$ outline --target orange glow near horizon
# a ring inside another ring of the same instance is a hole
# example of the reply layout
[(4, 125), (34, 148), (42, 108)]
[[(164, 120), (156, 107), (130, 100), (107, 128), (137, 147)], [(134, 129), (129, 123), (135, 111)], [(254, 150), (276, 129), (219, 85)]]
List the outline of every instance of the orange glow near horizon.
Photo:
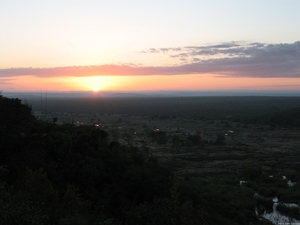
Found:
[(83, 77), (73, 78), (75, 83), (77, 82), (80, 84), (81, 90), (90, 90), (95, 87), (103, 91), (119, 90), (124, 91), (144, 91), (167, 90), (203, 90), (207, 91), (212, 90), (284, 90), (293, 89), (297, 86), (299, 86), (295, 89), (299, 89), (300, 85), (300, 78), (249, 78), (227, 77), (221, 77), (210, 74), (204, 75), (181, 75), (171, 76), (163, 75), (141, 76), (109, 76), (87, 77)]
[(56, 78), (47, 77), (41, 78), (33, 76), (29, 76), (11, 77), (7, 82), (7, 84), (3, 83), (1, 89), (13, 91), (37, 91), (46, 89), (50, 91), (115, 91), (135, 91), (188, 90), (202, 90), (206, 91), (213, 90), (293, 90), (300, 90), (300, 78), (249, 78), (227, 77), (221, 77), (210, 74), (206, 74), (204, 75), (184, 75), (168, 76), (164, 75), (140, 76), (104, 76), (82, 77), (54, 77)]

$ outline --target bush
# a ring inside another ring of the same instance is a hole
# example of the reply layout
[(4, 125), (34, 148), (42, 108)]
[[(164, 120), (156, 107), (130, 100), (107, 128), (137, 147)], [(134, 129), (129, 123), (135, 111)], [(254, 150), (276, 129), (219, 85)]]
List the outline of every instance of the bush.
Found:
[(262, 172), (261, 168), (257, 166), (249, 165), (244, 165), (242, 168), (242, 175), (245, 180), (255, 180), (259, 178), (261, 176)]
[(279, 204), (277, 207), (278, 212), (279, 212), (284, 215), (290, 218), (294, 218), (298, 220), (300, 220), (300, 211), (299, 207), (293, 206), (295, 207), (288, 207), (287, 205), (283, 204)]

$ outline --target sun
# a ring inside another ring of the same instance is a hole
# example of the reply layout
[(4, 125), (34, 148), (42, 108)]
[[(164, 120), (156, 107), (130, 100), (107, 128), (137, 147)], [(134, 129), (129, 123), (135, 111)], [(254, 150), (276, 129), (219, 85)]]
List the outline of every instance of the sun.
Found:
[(99, 88), (98, 87), (94, 87), (91, 89), (95, 92), (98, 92), (99, 90)]

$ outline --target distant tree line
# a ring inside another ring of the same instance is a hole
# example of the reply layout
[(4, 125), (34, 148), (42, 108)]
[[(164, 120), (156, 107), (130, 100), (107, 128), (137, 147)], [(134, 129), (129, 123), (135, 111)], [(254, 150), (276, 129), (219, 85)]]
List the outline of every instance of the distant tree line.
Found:
[(296, 127), (294, 128), (300, 127), (300, 116), (299, 118), (300, 112), (300, 107), (296, 107), (298, 108), (293, 108), (286, 110), (278, 112), (269, 113), (260, 115), (254, 115), (246, 117), (240, 118), (241, 123), (242, 122), (256, 124), (269, 125), (273, 127), (287, 127), (291, 128)]

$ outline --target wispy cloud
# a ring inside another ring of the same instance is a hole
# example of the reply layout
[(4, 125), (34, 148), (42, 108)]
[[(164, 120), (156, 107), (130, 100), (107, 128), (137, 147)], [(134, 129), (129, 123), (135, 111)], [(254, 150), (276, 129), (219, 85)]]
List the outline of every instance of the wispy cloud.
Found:
[(109, 76), (118, 75), (130, 76), (137, 75), (173, 75), (213, 73), (219, 76), (248, 77), (300, 77), (300, 41), (294, 43), (278, 44), (250, 43), (235, 42), (227, 43), (222, 43), (214, 45), (198, 46), (191, 46), (175, 48), (150, 48), (140, 53), (146, 54), (167, 54), (171, 59), (178, 58), (182, 63), (170, 66), (137, 66), (132, 64), (120, 65), (104, 65), (82, 66), (47, 68), (18, 68), (0, 69), (0, 77), (8, 77), (30, 75), (40, 77), (77, 76), (90, 76), (105, 75)]
[(15, 83), (13, 81), (16, 79), (6, 78), (1, 78), (0, 76), (0, 84), (3, 85), (7, 85)]

